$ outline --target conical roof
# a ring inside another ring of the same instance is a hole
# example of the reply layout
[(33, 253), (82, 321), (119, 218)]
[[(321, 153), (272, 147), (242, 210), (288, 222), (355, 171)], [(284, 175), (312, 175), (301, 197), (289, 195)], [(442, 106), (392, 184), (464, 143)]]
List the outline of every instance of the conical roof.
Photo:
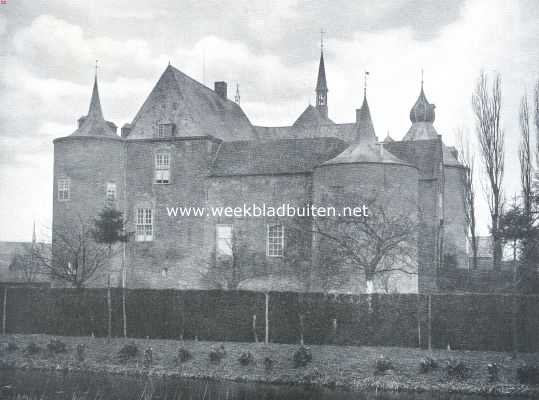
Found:
[(293, 126), (298, 127), (316, 127), (322, 125), (335, 124), (331, 119), (327, 118), (316, 108), (309, 104), (303, 112), (294, 123)]
[(363, 102), (361, 107), (358, 111), (357, 120), (357, 130), (359, 138), (370, 138), (376, 141), (376, 136), (371, 116), (370, 110), (367, 99), (366, 95), (365, 93)]
[(349, 164), (362, 163), (398, 164), (403, 165), (411, 165), (403, 161), (388, 151), (384, 148), (383, 144), (374, 142), (369, 140), (361, 140), (352, 144), (340, 154), (334, 158), (323, 163), (322, 165)]
[(108, 136), (117, 137), (116, 130), (113, 126), (113, 124), (108, 122), (104, 119), (100, 102), (97, 78), (96, 75), (94, 82), (90, 104), (87, 116), (80, 119), (80, 123), (78, 129), (72, 133), (72, 136)]
[(367, 99), (365, 94), (362, 106), (358, 111), (358, 115), (356, 140), (346, 149), (341, 153), (335, 157), (323, 163), (322, 165), (348, 164), (361, 163), (370, 163), (393, 164), (409, 165), (385, 149), (382, 144), (377, 143), (377, 141), (368, 104)]

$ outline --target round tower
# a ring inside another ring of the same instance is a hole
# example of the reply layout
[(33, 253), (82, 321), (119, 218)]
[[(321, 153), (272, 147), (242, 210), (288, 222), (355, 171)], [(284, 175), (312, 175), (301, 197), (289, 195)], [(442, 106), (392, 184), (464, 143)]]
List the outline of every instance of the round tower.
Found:
[[(313, 258), (319, 290), (334, 290), (348, 292), (396, 291), (403, 292), (417, 292), (417, 235), (414, 227), (418, 217), (418, 172), (416, 167), (401, 160), (385, 149), (383, 143), (377, 143), (366, 95), (362, 106), (357, 112), (356, 139), (345, 151), (315, 169), (313, 180), (313, 203), (318, 206), (335, 207), (337, 218), (315, 218), (315, 226), (321, 232), (315, 235), (313, 250)], [(377, 250), (375, 236), (382, 236), (386, 247), (391, 239), (387, 234), (391, 229), (399, 231), (405, 239), (396, 244), (400, 251), (382, 249), (377, 256), (372, 253)], [(358, 218), (346, 214), (347, 207), (362, 207), (365, 204), (368, 209), (366, 216)], [(359, 258), (373, 261), (376, 267), (370, 270), (364, 267), (365, 262), (358, 262)], [(372, 224), (370, 233), (365, 228), (368, 224)]]
[(101, 108), (96, 76), (88, 114), (79, 119), (77, 130), (68, 136), (54, 139), (54, 172), (52, 249), (57, 261), (64, 258), (58, 256), (69, 245), (77, 245), (77, 235), (92, 228), (94, 217), (107, 206), (123, 211), (124, 193), (124, 173), (123, 140), (116, 135), (116, 125), (104, 119)]

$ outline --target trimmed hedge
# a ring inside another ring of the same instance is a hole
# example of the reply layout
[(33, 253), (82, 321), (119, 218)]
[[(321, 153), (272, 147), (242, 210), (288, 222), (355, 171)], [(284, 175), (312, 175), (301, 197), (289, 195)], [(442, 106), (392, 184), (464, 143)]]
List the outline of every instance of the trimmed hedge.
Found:
[[(429, 328), (428, 295), (408, 294), (338, 295), (317, 293), (283, 293), (271, 292), (269, 296), (269, 341), (280, 343), (300, 344), (301, 338), (307, 344), (371, 345), (413, 347), (427, 347)], [(253, 315), (257, 316), (256, 334), (260, 341), (265, 336), (265, 294), (245, 291), (195, 291), (134, 289), (126, 291), (127, 328), (129, 337), (181, 339), (254, 342)], [(486, 295), (472, 294), (431, 295), (431, 339), (433, 347), (458, 349), (508, 351), (512, 350), (512, 330), (513, 306), (517, 311), (518, 344), (520, 351), (539, 351), (539, 296)], [(8, 288), (6, 328), (8, 333), (40, 333), (70, 336), (107, 336), (108, 322), (107, 289), (94, 289), (32, 288)], [(118, 337), (122, 335), (122, 289), (111, 289), (112, 335)]]

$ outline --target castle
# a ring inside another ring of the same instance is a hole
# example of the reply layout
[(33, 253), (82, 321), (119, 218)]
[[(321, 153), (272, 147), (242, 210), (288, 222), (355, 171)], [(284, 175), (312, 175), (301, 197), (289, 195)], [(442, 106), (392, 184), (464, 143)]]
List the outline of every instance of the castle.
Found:
[[(309, 105), (290, 127), (265, 127), (252, 125), (238, 103), (227, 98), (227, 83), (217, 81), (213, 90), (196, 81), (169, 64), (131, 123), (124, 125), (118, 137), (116, 124), (105, 120), (101, 108), (96, 75), (88, 114), (78, 119), (78, 127), (71, 135), (54, 139), (53, 255), (58, 245), (58, 233), (63, 227), (85, 218), (93, 218), (106, 206), (113, 206), (124, 213), (128, 231), (135, 233), (123, 250), (123, 256), (116, 255), (110, 268), (113, 284), (136, 288), (239, 288), (257, 290), (276, 290), (362, 292), (373, 289), (362, 275), (352, 271), (343, 278), (323, 281), (322, 275), (339, 276), (339, 261), (334, 261), (338, 269), (327, 269), (328, 255), (336, 252), (310, 230), (313, 220), (307, 220), (305, 230), (287, 226), (290, 222), (274, 216), (251, 218), (243, 216), (194, 216), (172, 217), (167, 214), (167, 206), (223, 207), (247, 204), (290, 204), (298, 207), (307, 204), (339, 204), (345, 199), (359, 199), (359, 195), (374, 194), (389, 207), (402, 208), (404, 199), (419, 228), (409, 244), (415, 251), (411, 259), (411, 271), (390, 271), (384, 277), (385, 289), (397, 292), (432, 292), (438, 289), (438, 274), (445, 258), (462, 268), (467, 267), (466, 236), (462, 179), (463, 167), (458, 163), (455, 149), (446, 146), (434, 128), (435, 106), (427, 101), (422, 82), (419, 97), (410, 112), (411, 127), (401, 141), (377, 140), (365, 91), (355, 122), (336, 124), (328, 116), (328, 88), (322, 50), (316, 86), (316, 106)], [(97, 274), (92, 285), (104, 285), (105, 279)], [(374, 290), (380, 290), (382, 284), (377, 281)]]

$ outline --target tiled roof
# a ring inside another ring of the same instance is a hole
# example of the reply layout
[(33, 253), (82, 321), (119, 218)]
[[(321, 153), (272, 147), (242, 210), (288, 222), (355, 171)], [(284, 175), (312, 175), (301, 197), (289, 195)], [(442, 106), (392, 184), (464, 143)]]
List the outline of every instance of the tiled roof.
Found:
[(225, 142), (221, 144), (212, 167), (211, 176), (257, 175), (262, 174), (267, 175), (293, 173), (307, 173), (312, 172), (313, 168), (332, 158), (341, 152), (348, 146), (344, 141), (334, 138), (316, 138), (314, 139), (286, 139), (260, 142), (256, 141), (241, 141)]
[(223, 98), (213, 90), (196, 81), (169, 64), (132, 122), (132, 128), (127, 138), (131, 139), (150, 138), (155, 137), (156, 130), (159, 123), (174, 123), (176, 130), (176, 136), (214, 136), (223, 140), (239, 140), (256, 139), (256, 132), (240, 106), (233, 101)]
[(268, 127), (254, 126), (260, 141), (270, 140), (296, 138), (315, 138), (334, 137), (350, 143), (356, 139), (357, 135), (357, 125), (354, 123), (346, 123), (344, 124), (332, 124), (307, 127), (296, 126), (278, 127)]

